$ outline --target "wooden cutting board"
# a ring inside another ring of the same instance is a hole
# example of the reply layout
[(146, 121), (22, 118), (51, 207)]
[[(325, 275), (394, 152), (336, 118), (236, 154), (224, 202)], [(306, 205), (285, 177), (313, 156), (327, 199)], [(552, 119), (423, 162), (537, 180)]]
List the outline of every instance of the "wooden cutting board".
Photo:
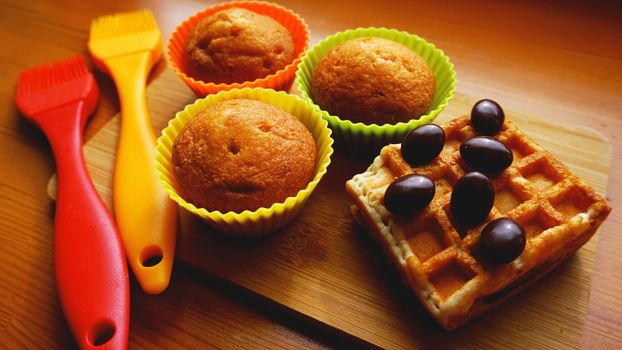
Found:
[[(296, 314), (314, 319), (313, 325), (320, 323), (374, 345), (385, 348), (427, 349), (432, 348), (579, 348), (590, 290), (597, 238), (593, 238), (570, 260), (537, 284), (480, 319), (449, 333), (442, 330), (402, 285), (396, 271), (390, 266), (378, 247), (355, 223), (349, 212), (350, 203), (344, 191), (345, 181), (368, 166), (370, 160), (355, 158), (339, 151), (334, 154), (328, 171), (301, 214), (292, 224), (280, 232), (259, 239), (244, 239), (229, 237), (217, 232), (182, 209), (175, 263), (181, 263), (226, 280), (292, 310)], [(601, 194), (605, 194), (611, 161), (611, 147), (601, 135), (590, 129), (556, 125), (555, 120), (506, 111), (506, 117), (560, 159)], [(118, 115), (110, 121), (85, 145), (84, 154), (95, 186), (110, 207), (113, 168), (119, 121)], [(194, 94), (168, 69), (148, 87), (148, 102), (154, 127), (160, 131), (177, 111), (195, 100)], [(438, 124), (468, 113), (476, 99), (458, 94), (437, 120)]]

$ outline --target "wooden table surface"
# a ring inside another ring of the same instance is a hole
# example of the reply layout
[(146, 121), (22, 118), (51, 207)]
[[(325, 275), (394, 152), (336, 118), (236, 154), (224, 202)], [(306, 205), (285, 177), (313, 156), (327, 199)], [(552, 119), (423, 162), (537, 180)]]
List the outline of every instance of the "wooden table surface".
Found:
[[(310, 27), (312, 44), (333, 32), (360, 26), (381, 26), (398, 28), (422, 36), (444, 50), (456, 66), (459, 93), (495, 99), (509, 109), (549, 118), (560, 123), (585, 125), (601, 132), (614, 149), (608, 196), (613, 212), (601, 228), (588, 312), (583, 335), (583, 348), (622, 348), (622, 253), (622, 237), (618, 233), (622, 220), (622, 153), (622, 73), (622, 4), (602, 2), (527, 1), (507, 3), (480, 0), (468, 3), (461, 1), (428, 2), (384, 1), (380, 2), (315, 0), (311, 2), (277, 1), (301, 15)], [(53, 157), (44, 135), (20, 116), (12, 101), (19, 71), (30, 66), (67, 57), (77, 52), (85, 53), (90, 21), (94, 16), (149, 7), (153, 11), (166, 41), (176, 25), (195, 12), (215, 2), (182, 0), (127, 1), (29, 0), (16, 1), (0, 0), (0, 9), (0, 198), (0, 347), (62, 349), (76, 347), (59, 307), (53, 276), (52, 256), (53, 234), (53, 204), (46, 196), (46, 184), (54, 169)], [(217, 279), (197, 276), (193, 272), (177, 267), (174, 272), (169, 289), (159, 296), (147, 296), (132, 281), (131, 302), (130, 348), (300, 348), (353, 347), (352, 339), (330, 331)], [(111, 79), (96, 72), (101, 91), (100, 107), (87, 125), (86, 138), (92, 137), (120, 108)]]

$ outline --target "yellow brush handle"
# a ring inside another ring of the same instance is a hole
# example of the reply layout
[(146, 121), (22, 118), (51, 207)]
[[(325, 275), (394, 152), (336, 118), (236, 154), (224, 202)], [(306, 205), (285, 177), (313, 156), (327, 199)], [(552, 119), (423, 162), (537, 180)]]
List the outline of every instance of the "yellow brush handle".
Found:
[(108, 59), (106, 63), (117, 86), (121, 103), (121, 121), (120, 136), (117, 153), (113, 186), (114, 212), (130, 265), (143, 290), (150, 294), (158, 294), (168, 287), (174, 256), (177, 219), (177, 208), (174, 202), (169, 198), (156, 173), (155, 160), (155, 147), (156, 139), (148, 116), (145, 91), (146, 79), (152, 64), (150, 55), (147, 51)]

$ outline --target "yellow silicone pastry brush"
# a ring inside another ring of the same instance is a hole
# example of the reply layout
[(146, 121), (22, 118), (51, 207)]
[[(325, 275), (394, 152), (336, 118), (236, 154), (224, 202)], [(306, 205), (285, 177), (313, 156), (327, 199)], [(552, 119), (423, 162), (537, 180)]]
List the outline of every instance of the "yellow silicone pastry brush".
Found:
[(113, 183), (113, 195), (114, 213), (130, 265), (143, 290), (150, 294), (158, 294), (168, 287), (174, 257), (177, 217), (177, 209), (175, 203), (170, 200), (157, 175), (155, 164), (155, 135), (151, 125), (147, 109), (145, 89), (148, 75), (152, 67), (161, 57), (162, 44), (160, 32), (151, 11), (140, 11), (114, 14), (97, 18), (92, 21), (88, 47), (96, 66), (110, 75), (116, 84), (121, 105), (121, 123)]

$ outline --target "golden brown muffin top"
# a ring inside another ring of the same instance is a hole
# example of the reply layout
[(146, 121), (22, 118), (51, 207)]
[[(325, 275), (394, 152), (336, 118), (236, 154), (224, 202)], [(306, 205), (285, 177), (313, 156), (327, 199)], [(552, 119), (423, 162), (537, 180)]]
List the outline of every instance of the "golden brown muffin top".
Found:
[(426, 61), (413, 51), (399, 43), (386, 39), (371, 37), (364, 37), (346, 41), (335, 47), (323, 56), (313, 72), (311, 92), (314, 102), (333, 115), (356, 122), (383, 124), (416, 119), (427, 112), (433, 100), (436, 86), (434, 75)]
[(190, 75), (196, 79), (208, 82), (219, 83), (229, 83), (249, 81), (268, 76), (287, 66), (293, 59), (294, 43), (291, 33), (279, 23), (270, 17), (241, 8), (232, 8), (217, 12), (201, 20), (189, 35), (185, 47), (185, 51)]
[(194, 116), (181, 131), (175, 140), (172, 151), (173, 169), (180, 192), (183, 198), (197, 206), (212, 210), (241, 212), (270, 206), (274, 203), (281, 202), (305, 188), (314, 175), (316, 160), (316, 146), (313, 137), (303, 124), (294, 116), (269, 104), (255, 100), (239, 99), (232, 99), (215, 104)]

